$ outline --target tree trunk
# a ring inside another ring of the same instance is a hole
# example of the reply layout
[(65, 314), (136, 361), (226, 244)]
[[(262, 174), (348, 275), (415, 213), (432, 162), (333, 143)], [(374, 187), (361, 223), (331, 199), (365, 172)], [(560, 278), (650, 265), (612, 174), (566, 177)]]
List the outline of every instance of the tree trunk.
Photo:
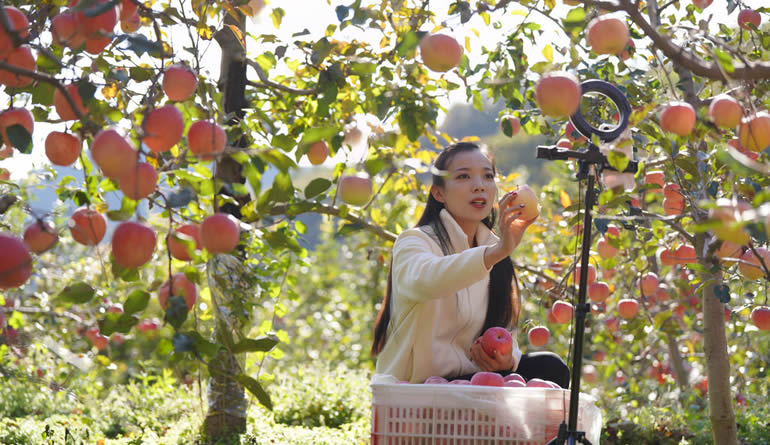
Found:
[[(209, 366), (208, 409), (203, 429), (211, 442), (240, 443), (235, 436), (245, 433), (248, 403), (244, 388), (232, 377), (243, 373), (243, 357), (238, 357), (223, 347)], [(250, 285), (242, 275), (242, 260), (237, 251), (232, 255), (217, 255), (207, 263), (208, 279), (216, 322), (212, 338), (220, 345), (227, 344), (225, 338), (240, 339), (249, 315), (239, 310), (239, 300), (253, 294), (247, 291)], [(233, 116), (227, 124), (234, 124), (244, 116), (246, 75), (245, 44), (227, 25), (235, 26), (245, 36), (245, 18), (241, 13), (238, 20), (226, 13), (223, 28), (214, 35), (222, 50), (219, 85), (224, 94), (223, 105), (224, 113)], [(239, 164), (227, 156), (217, 161), (215, 179), (226, 183), (245, 182)], [(241, 217), (239, 206), (229, 203), (215, 210)], [(230, 145), (243, 146), (246, 142), (243, 136), (235, 138), (230, 133)], [(250, 200), (248, 196), (235, 196), (236, 201), (243, 202)], [(217, 193), (227, 194), (226, 188), (222, 187)]]
[[(700, 277), (703, 282), (714, 281), (705, 288), (703, 293), (704, 347), (708, 388), (708, 397), (710, 418), (712, 427), (712, 433), (715, 445), (738, 445), (736, 420), (733, 408), (729, 381), (730, 371), (729, 358), (725, 331), (724, 308), (714, 291), (715, 287), (722, 284), (721, 273), (711, 273), (703, 272)], [(704, 252), (703, 248), (708, 235), (699, 233), (696, 237), (696, 252)]]

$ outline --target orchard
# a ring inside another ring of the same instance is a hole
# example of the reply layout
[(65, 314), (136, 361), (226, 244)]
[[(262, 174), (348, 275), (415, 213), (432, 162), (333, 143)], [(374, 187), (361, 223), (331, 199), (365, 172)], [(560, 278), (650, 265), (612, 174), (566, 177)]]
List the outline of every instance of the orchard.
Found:
[[(42, 406), (53, 410), (63, 387), (100, 401), (113, 391), (136, 399), (135, 385), (165, 384), (201, 395), (179, 443), (225, 440), (234, 434), (265, 443), (250, 420), (330, 427), (354, 423), (337, 443), (362, 443), (369, 439), (369, 391), (351, 389), (350, 372), (372, 377), (374, 358), (369, 354), (374, 320), (385, 291), (391, 249), (398, 233), (415, 225), (427, 201), (432, 163), (441, 147), (460, 140), (485, 142), (496, 159), (499, 195), (514, 189), (534, 222), (512, 256), (523, 302), (516, 340), (523, 352), (552, 351), (570, 362), (577, 304), (581, 237), (591, 234), (581, 392), (593, 396), (603, 415), (603, 443), (620, 443), (643, 428), (651, 440), (706, 440), (716, 444), (756, 443), (770, 390), (767, 379), (770, 356), (770, 40), (769, 9), (759, 0), (650, 0), (306, 1), (313, 6), (261, 0), (223, 1), (64, 0), (40, 3), (7, 1), (0, 8), (0, 371), (3, 387), (58, 388)], [(535, 160), (537, 144), (584, 151), (593, 142), (609, 160), (598, 180), (593, 226), (583, 227), (585, 184), (576, 180), (577, 162)], [(569, 119), (578, 111), (596, 123), (618, 123), (619, 111), (600, 97), (581, 94), (581, 82), (598, 78), (619, 87), (631, 103), (628, 130), (609, 143), (581, 134)], [(90, 441), (137, 440), (153, 428), (128, 422), (96, 428), (106, 416), (78, 408)], [(467, 385), (551, 388), (552, 383), (479, 373)], [(503, 329), (482, 336), (485, 351), (509, 352), (511, 340)], [(0, 403), (0, 442), (15, 440), (6, 431), (19, 415)], [(461, 105), (486, 120), (487, 133), (467, 114), (446, 124)], [(168, 428), (155, 428), (158, 443), (171, 443)], [(631, 159), (640, 163), (637, 173), (620, 173)], [(642, 418), (681, 423), (635, 425)], [(340, 372), (324, 378), (326, 365)], [(315, 389), (325, 400), (309, 402)], [(449, 383), (436, 375), (428, 384)]]

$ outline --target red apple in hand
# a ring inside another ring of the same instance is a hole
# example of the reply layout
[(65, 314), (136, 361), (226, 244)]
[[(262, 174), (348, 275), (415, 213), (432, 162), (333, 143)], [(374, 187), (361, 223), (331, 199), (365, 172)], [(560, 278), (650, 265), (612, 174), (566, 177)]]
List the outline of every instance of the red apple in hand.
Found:
[(524, 204), (524, 207), (521, 209), (522, 215), (518, 218), (527, 221), (539, 216), (539, 208), (537, 198), (533, 190), (528, 185), (524, 184), (517, 187), (516, 191), (517, 195), (509, 205), (515, 207)]
[(503, 378), (500, 374), (493, 372), (488, 372), (482, 371), (474, 374), (471, 379), (471, 385), (484, 386), (489, 386), (504, 387), (504, 382)]
[(512, 349), (512, 336), (507, 330), (501, 327), (492, 327), (487, 329), (483, 335), (482, 335), (480, 344), (486, 354), (492, 357), (498, 357), (505, 356), (511, 353)]

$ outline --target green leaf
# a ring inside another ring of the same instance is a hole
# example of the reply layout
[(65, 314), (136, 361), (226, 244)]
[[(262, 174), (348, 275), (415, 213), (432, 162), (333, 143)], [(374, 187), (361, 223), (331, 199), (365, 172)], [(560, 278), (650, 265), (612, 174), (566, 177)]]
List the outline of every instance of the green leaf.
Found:
[(296, 163), (290, 158), (280, 151), (278, 150), (269, 150), (258, 154), (264, 161), (269, 163), (273, 165), (283, 172), (293, 169), (297, 167)]
[(137, 82), (141, 82), (149, 80), (154, 76), (154, 71), (148, 67), (137, 66), (129, 68), (130, 78)]
[(123, 305), (124, 314), (131, 315), (145, 310), (149, 302), (150, 298), (150, 293), (142, 289), (138, 289), (131, 292), (126, 299)]
[(129, 198), (123, 197), (121, 204), (121, 209), (108, 211), (106, 215), (110, 220), (115, 221), (126, 221), (132, 217), (136, 209), (138, 202)]
[(273, 186), (271, 190), (270, 199), (275, 202), (289, 202), (293, 196), (294, 188), (292, 184), (290, 175), (286, 172), (279, 172), (273, 180)]
[(411, 55), (414, 51), (418, 44), (420, 39), (416, 33), (412, 31), (410, 31), (403, 35), (399, 36), (399, 41), (397, 44), (397, 53), (399, 57), (403, 58)]
[(95, 294), (95, 290), (91, 286), (84, 282), (78, 282), (67, 286), (59, 293), (58, 297), (67, 302), (74, 303), (85, 303), (91, 300)]
[(138, 281), (140, 277), (139, 276), (139, 268), (126, 268), (118, 264), (111, 255), (110, 257), (111, 263), (111, 268), (113, 275), (119, 278), (124, 281), (131, 282)]
[(306, 130), (303, 134), (301, 145), (307, 145), (317, 141), (324, 140), (329, 140), (340, 131), (337, 127), (315, 127)]
[(200, 354), (208, 357), (212, 357), (216, 355), (220, 348), (220, 346), (207, 340), (203, 338), (201, 334), (196, 331), (187, 331), (181, 334), (185, 336), (189, 339), (192, 340), (195, 351), (196, 351)]
[(330, 188), (332, 184), (331, 181), (324, 178), (315, 178), (305, 187), (304, 194), (307, 199), (310, 199), (324, 192)]
[(257, 380), (243, 374), (239, 374), (233, 378), (244, 387), (257, 398), (260, 403), (269, 410), (273, 409), (272, 403), (268, 394), (264, 390)]
[(192, 338), (182, 333), (175, 333), (172, 339), (173, 348), (176, 353), (182, 353), (195, 351), (195, 344)]
[(177, 329), (183, 324), (187, 317), (188, 313), (187, 304), (183, 296), (169, 296), (168, 305), (163, 319)]
[(126, 38), (129, 44), (127, 49), (134, 51), (139, 57), (146, 53), (153, 54), (158, 54), (162, 52), (162, 46), (157, 42), (149, 39), (143, 35), (139, 34), (126, 35)]
[(734, 72), (734, 67), (732, 58), (728, 53), (717, 48), (714, 48), (714, 52), (718, 62), (725, 71), (725, 72), (730, 73)]
[(623, 153), (619, 151), (615, 150), (610, 150), (607, 157), (610, 165), (612, 167), (619, 172), (623, 172), (627, 166), (629, 162), (628, 157)]
[(11, 145), (24, 154), (30, 154), (32, 151), (32, 137), (25, 127), (20, 124), (14, 124), (6, 128), (6, 133)]
[(174, 350), (174, 346), (172, 342), (167, 338), (161, 338), (156, 348), (157, 355), (163, 356), (167, 355)]
[(729, 287), (725, 284), (721, 284), (713, 287), (714, 295), (718, 298), (721, 303), (725, 304), (729, 303), (731, 298), (730, 293)]
[(571, 28), (581, 26), (583, 25), (586, 19), (586, 11), (581, 7), (577, 7), (570, 10), (567, 15), (563, 22), (565, 28)]
[(181, 187), (179, 190), (175, 191), (169, 195), (167, 202), (168, 208), (177, 208), (186, 207), (195, 197), (195, 191), (190, 187)]
[(270, 144), (275, 147), (280, 148), (285, 151), (291, 151), (296, 145), (295, 139), (287, 135), (278, 134), (274, 136)]
[(349, 223), (343, 225), (340, 229), (334, 236), (336, 238), (344, 237), (354, 232), (361, 230), (365, 227), (362, 223)]
[(236, 354), (246, 352), (267, 352), (274, 348), (279, 342), (277, 336), (272, 335), (256, 339), (245, 339), (240, 341), (234, 345), (231, 352)]

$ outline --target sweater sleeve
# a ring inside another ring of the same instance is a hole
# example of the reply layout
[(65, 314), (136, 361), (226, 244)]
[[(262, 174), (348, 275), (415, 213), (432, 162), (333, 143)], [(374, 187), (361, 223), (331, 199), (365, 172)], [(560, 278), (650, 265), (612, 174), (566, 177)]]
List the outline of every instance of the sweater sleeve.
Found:
[(437, 255), (432, 251), (431, 246), (432, 241), (424, 234), (409, 231), (404, 233), (394, 244), (393, 263), (393, 281), (399, 288), (399, 294), (414, 302), (419, 302), (452, 294), (483, 279), (489, 272), (484, 263), (484, 255), (487, 245), (468, 249), (460, 253), (443, 256)]

